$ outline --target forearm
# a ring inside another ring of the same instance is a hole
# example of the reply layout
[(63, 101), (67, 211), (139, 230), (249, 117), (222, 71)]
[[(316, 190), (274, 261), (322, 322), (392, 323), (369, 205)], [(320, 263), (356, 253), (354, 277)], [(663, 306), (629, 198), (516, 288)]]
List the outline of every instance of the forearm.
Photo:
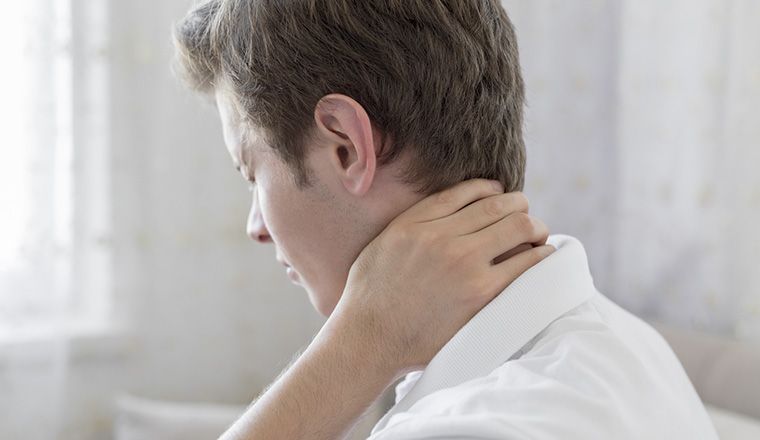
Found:
[(245, 413), (220, 439), (227, 440), (290, 439), (331, 439), (342, 438), (350, 429), (361, 415), (396, 377), (395, 371), (373, 357), (378, 351), (353, 328), (329, 320), (314, 340), (298, 359)]

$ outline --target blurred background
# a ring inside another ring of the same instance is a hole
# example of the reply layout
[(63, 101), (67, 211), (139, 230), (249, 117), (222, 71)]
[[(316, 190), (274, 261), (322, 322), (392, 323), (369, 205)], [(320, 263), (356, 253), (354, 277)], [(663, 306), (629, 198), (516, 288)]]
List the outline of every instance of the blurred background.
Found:
[[(243, 231), (250, 197), (225, 151), (218, 117), (211, 103), (186, 91), (171, 73), (171, 26), (190, 8), (191, 1), (28, 0), (4, 3), (0, 29), (0, 221), (0, 439), (91, 439), (214, 438), (308, 343), (323, 322), (299, 287), (292, 285), (274, 258), (274, 248), (249, 242)], [(528, 168), (525, 192), (531, 202), (531, 213), (545, 221), (552, 232), (574, 235), (584, 243), (597, 289), (619, 304), (662, 329), (705, 401), (731, 411), (710, 413), (738, 433), (740, 428), (726, 417), (749, 423), (760, 416), (760, 389), (754, 388), (760, 366), (760, 83), (760, 2), (752, 0), (504, 0), (517, 29), (528, 98), (526, 125)], [(387, 395), (354, 434), (360, 439), (387, 402)]]

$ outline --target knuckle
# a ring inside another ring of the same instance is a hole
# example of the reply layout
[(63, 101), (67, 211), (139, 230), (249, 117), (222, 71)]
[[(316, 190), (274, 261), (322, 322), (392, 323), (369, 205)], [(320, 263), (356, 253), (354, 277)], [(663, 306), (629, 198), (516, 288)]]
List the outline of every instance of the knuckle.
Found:
[(546, 258), (549, 254), (548, 250), (544, 246), (535, 247), (532, 251), (530, 266), (537, 264)]
[(529, 200), (528, 198), (523, 192), (519, 191), (515, 193), (518, 198), (522, 204), (523, 203), (526, 208), (529, 204)]
[(515, 207), (515, 211), (527, 211), (529, 206), (529, 202), (527, 198), (524, 193), (520, 192), (514, 192), (510, 193), (511, 197), (511, 201)]
[(505, 210), (505, 202), (498, 197), (490, 197), (484, 201), (484, 210), (486, 215), (490, 217), (495, 217), (503, 215)]
[(536, 226), (536, 232), (539, 237), (543, 240), (545, 241), (548, 237), (549, 233), (549, 230), (546, 224), (542, 221), (540, 219), (534, 218), (533, 220)]
[(536, 226), (531, 216), (523, 212), (519, 212), (514, 215), (516, 216), (515, 220), (517, 223), (517, 227), (520, 231), (525, 233), (529, 235), (534, 235), (536, 228)]

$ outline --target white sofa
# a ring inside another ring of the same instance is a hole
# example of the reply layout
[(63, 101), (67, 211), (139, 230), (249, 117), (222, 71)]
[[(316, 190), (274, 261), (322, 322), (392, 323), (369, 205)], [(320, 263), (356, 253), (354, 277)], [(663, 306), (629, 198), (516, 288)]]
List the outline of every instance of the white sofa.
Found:
[[(650, 322), (669, 343), (680, 360), (706, 407), (722, 440), (760, 440), (760, 345), (734, 341), (703, 333), (678, 329), (660, 323)], [(185, 403), (150, 400), (126, 396), (118, 400), (114, 440), (203, 440), (214, 439), (226, 429), (246, 407), (202, 403)], [(352, 439), (363, 439), (376, 421), (387, 408), (391, 395), (385, 395), (355, 428)]]

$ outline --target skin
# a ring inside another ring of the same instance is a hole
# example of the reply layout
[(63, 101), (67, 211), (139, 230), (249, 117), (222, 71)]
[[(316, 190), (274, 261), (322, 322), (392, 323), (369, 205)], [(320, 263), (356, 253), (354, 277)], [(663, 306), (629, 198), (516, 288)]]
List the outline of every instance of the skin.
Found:
[(437, 351), (479, 310), (521, 274), (555, 250), (545, 244), (549, 231), (541, 221), (528, 215), (528, 201), (522, 193), (506, 193), (498, 183), (477, 178), (423, 198), (394, 177), (405, 159), (379, 169), (375, 164), (380, 140), (362, 106), (348, 96), (335, 94), (325, 96), (314, 111), (316, 132), (306, 160), (316, 179), (313, 188), (297, 189), (289, 168), (252, 133), (245, 138), (241, 121), (229, 96), (220, 88), (215, 95), (228, 151), (244, 178), (252, 182), (252, 205), (247, 226), (248, 234), (257, 241), (275, 244), (278, 258), (293, 267), (293, 280), (304, 287), (316, 309), (329, 318), (307, 349), (246, 411), (221, 439), (334, 439), (343, 437), (384, 389), (409, 371), (424, 368)]
[(307, 162), (315, 177), (315, 185), (301, 192), (294, 184), (292, 173), (287, 165), (253, 133), (248, 134), (248, 143), (243, 146), (243, 128), (230, 96), (218, 88), (215, 96), (222, 123), (227, 150), (244, 178), (251, 183), (252, 201), (247, 223), (247, 234), (255, 241), (275, 244), (277, 259), (292, 267), (294, 281), (305, 288), (314, 307), (324, 316), (329, 316), (339, 299), (351, 265), (365, 246), (395, 217), (405, 209), (423, 198), (394, 178), (404, 160), (382, 168), (375, 166), (376, 149), (379, 145), (379, 133), (371, 128), (369, 119), (361, 106), (349, 97), (331, 94), (315, 111), (317, 135)]
[[(254, 133), (249, 133), (245, 144), (244, 127), (229, 95), (220, 88), (214, 93), (222, 124), (225, 144), (235, 166), (250, 185), (252, 200), (246, 226), (247, 235), (257, 242), (275, 244), (277, 261), (291, 268), (291, 279), (305, 289), (313, 306), (324, 316), (329, 316), (340, 298), (350, 268), (363, 248), (402, 212), (424, 198), (397, 178), (408, 157), (402, 154), (398, 160), (381, 168), (376, 167), (375, 159), (380, 148), (380, 133), (373, 127), (365, 110), (353, 98), (338, 94), (327, 95), (315, 109), (316, 141), (310, 147), (307, 163), (313, 172), (315, 185), (302, 191), (295, 186), (290, 168)], [(505, 251), (496, 261), (505, 259), (510, 253)], [(524, 246), (512, 252), (528, 248)]]

